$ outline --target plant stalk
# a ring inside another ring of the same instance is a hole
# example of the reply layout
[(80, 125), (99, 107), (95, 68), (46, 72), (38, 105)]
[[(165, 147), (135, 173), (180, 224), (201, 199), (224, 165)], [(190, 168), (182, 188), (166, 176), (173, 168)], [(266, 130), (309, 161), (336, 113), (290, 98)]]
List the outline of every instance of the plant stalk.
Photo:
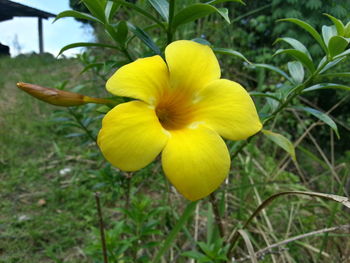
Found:
[(97, 208), (99, 220), (99, 224), (101, 239), (102, 247), (102, 251), (103, 255), (104, 263), (108, 263), (108, 259), (107, 252), (105, 236), (104, 229), (104, 225), (102, 213), (100, 202), (100, 193), (98, 192), (94, 193), (95, 197)]
[(175, 7), (175, 0), (170, 0), (169, 3), (169, 17), (167, 31), (167, 45), (171, 43), (173, 39), (173, 31), (172, 24), (174, 15)]
[(210, 203), (212, 204), (215, 220), (218, 227), (221, 238), (224, 238), (225, 236), (225, 230), (224, 225), (221, 218), (219, 209), (216, 200), (214, 192), (213, 194), (212, 192), (209, 196)]

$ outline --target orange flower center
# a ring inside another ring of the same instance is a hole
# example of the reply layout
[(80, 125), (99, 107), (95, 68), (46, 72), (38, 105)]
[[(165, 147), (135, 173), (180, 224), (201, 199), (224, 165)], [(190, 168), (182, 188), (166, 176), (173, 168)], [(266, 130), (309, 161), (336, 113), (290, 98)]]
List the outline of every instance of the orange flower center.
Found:
[(158, 118), (162, 126), (167, 130), (175, 130), (183, 128), (189, 125), (193, 120), (193, 115), (194, 109), (193, 105), (191, 101), (191, 97), (189, 94), (185, 94), (180, 92), (172, 92), (168, 91), (163, 94), (159, 100), (155, 110)]

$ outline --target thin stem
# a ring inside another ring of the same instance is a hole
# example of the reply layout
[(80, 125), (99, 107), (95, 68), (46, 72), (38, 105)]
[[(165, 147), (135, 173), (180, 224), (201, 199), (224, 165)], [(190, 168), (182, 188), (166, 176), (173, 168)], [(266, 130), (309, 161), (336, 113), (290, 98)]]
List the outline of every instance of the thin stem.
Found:
[(220, 215), (219, 208), (218, 208), (215, 196), (214, 192), (213, 194), (212, 192), (209, 196), (210, 203), (212, 204), (214, 214), (216, 223), (218, 227), (221, 238), (224, 238), (225, 236), (225, 230), (224, 225), (222, 221), (222, 219)]
[(80, 119), (74, 111), (70, 108), (68, 108), (69, 113), (71, 114), (79, 125), (85, 132), (90, 139), (96, 143), (97, 139), (87, 127), (82, 123)]
[(131, 173), (127, 173), (126, 177), (127, 182), (126, 193), (126, 199), (125, 208), (127, 211), (130, 207), (130, 195), (131, 185), (132, 173), (130, 172)]
[(170, 0), (169, 3), (169, 17), (167, 31), (167, 44), (170, 44), (172, 42), (173, 38), (173, 31), (172, 24), (174, 15), (175, 7), (175, 0)]
[(101, 239), (103, 256), (104, 260), (104, 263), (108, 263), (108, 258), (107, 253), (105, 236), (104, 231), (104, 225), (102, 213), (100, 202), (100, 197), (99, 199), (100, 193), (96, 192), (95, 195), (95, 197), (97, 208), (99, 220), (99, 224)]
[(130, 62), (134, 61), (134, 60), (131, 55), (127, 48), (125, 47), (123, 47), (122, 50), (121, 50), (128, 59)]

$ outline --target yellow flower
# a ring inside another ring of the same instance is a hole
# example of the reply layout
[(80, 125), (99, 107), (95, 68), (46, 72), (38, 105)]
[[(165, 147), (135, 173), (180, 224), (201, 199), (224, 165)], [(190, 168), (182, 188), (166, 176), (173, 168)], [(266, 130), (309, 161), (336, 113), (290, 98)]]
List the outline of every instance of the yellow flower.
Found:
[(165, 53), (166, 63), (160, 56), (156, 56), (139, 59), (120, 68), (108, 81), (106, 85), (108, 91), (115, 95), (133, 98), (137, 100), (120, 104), (107, 113), (103, 120), (102, 127), (98, 136), (98, 144), (105, 158), (113, 165), (125, 171), (133, 171), (143, 168), (155, 159), (158, 154), (162, 151), (162, 164), (165, 174), (170, 181), (183, 196), (192, 201), (200, 199), (208, 195), (216, 189), (228, 175), (231, 161), (227, 146), (221, 137), (232, 140), (240, 140), (245, 139), (258, 132), (262, 127), (253, 102), (246, 90), (235, 82), (220, 78), (220, 66), (211, 48), (192, 41), (181, 40), (174, 42), (167, 46)]

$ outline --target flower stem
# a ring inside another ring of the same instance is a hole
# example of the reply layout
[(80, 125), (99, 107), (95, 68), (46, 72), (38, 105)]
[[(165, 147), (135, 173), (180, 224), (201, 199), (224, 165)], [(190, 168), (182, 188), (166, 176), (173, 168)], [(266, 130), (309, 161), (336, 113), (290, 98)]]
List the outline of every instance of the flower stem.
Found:
[(69, 113), (72, 115), (78, 124), (85, 132), (90, 139), (96, 143), (97, 139), (92, 133), (82, 122), (77, 114), (70, 108), (68, 108)]
[(104, 263), (108, 263), (108, 258), (107, 253), (105, 236), (104, 231), (104, 225), (102, 213), (100, 202), (100, 193), (96, 192), (95, 195), (95, 197), (97, 208), (99, 220), (99, 224), (101, 239), (103, 256), (104, 260)]
[(221, 238), (224, 238), (225, 236), (225, 230), (224, 225), (222, 221), (222, 219), (220, 215), (219, 209), (216, 200), (214, 192), (213, 194), (212, 192), (209, 196), (210, 203), (212, 204), (215, 220), (218, 227)]
[(175, 7), (175, 0), (170, 0), (169, 3), (169, 17), (167, 31), (167, 44), (170, 44), (172, 42), (173, 38), (173, 31), (172, 24), (174, 15)]

